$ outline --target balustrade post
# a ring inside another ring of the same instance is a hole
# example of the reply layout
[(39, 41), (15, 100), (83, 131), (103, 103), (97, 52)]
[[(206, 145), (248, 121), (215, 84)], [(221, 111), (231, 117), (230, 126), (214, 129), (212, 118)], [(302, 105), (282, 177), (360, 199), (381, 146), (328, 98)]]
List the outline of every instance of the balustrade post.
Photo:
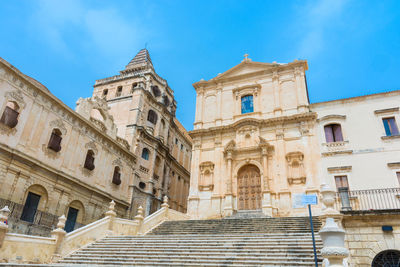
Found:
[(61, 257), (61, 252), (65, 237), (66, 233), (66, 231), (64, 230), (66, 219), (65, 215), (63, 215), (58, 218), (57, 228), (51, 232), (51, 236), (56, 239), (55, 248), (54, 253), (52, 257), (52, 262), (57, 262)]
[(140, 233), (144, 218), (143, 215), (143, 207), (141, 206), (139, 206), (138, 210), (138, 214), (135, 216), (134, 221), (136, 225), (136, 228), (133, 234), (134, 235), (136, 235)]
[(164, 210), (165, 218), (168, 219), (169, 207), (168, 201), (168, 197), (166, 196), (164, 196), (163, 200), (163, 204), (161, 205), (162, 209), (163, 207), (165, 211)]
[(109, 206), (108, 211), (104, 214), (109, 217), (110, 221), (109, 222), (108, 228), (109, 234), (112, 233), (114, 227), (114, 223), (116, 215), (115, 208), (115, 202), (112, 200), (109, 204)]
[(5, 237), (8, 231), (8, 217), (10, 213), (8, 206), (5, 206), (4, 208), (0, 210), (0, 248), (2, 247)]

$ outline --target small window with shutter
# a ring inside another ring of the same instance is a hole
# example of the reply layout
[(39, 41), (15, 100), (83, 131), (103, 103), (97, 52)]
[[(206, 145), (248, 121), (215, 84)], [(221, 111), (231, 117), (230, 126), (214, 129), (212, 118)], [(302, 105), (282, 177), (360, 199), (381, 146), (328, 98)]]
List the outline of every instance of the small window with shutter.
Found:
[(121, 184), (121, 180), (120, 176), (121, 177), (120, 169), (117, 165), (114, 169), (113, 177), (112, 182), (112, 183), (116, 185), (120, 185)]
[(324, 128), (326, 141), (327, 143), (338, 142), (342, 142), (343, 140), (343, 138), (341, 126), (340, 124), (331, 124), (324, 126)]
[(387, 118), (382, 118), (386, 135), (387, 136), (392, 136), (399, 135), (399, 131), (394, 117), (391, 117)]
[(89, 170), (93, 170), (95, 168), (94, 161), (95, 160), (94, 156), (94, 152), (92, 150), (88, 150), (85, 161), (84, 165), (84, 169), (85, 168)]
[(346, 175), (343, 175), (339, 176), (335, 176), (335, 180), (336, 186), (338, 190), (344, 188), (342, 189), (347, 189), (349, 188), (348, 184), (348, 180)]
[(61, 150), (61, 146), (62, 136), (61, 131), (58, 129), (53, 129), (53, 131), (52, 131), (48, 145), (48, 148), (56, 152), (58, 152)]
[(19, 112), (19, 107), (17, 103), (10, 101), (8, 102), (7, 102), (6, 106), (0, 119), (0, 123), (4, 124), (9, 127), (12, 128), (13, 128), (17, 125), (18, 121)]

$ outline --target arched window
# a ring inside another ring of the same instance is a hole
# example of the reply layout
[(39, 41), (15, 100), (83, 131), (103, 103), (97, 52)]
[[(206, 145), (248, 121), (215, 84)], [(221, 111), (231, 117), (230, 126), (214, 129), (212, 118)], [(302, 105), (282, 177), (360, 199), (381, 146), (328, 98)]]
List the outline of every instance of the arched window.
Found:
[(8, 102), (7, 102), (6, 106), (0, 119), (0, 122), (6, 125), (11, 128), (14, 128), (17, 124), (18, 123), (19, 107), (17, 103), (10, 101)]
[(158, 117), (155, 111), (151, 110), (149, 110), (147, 118), (148, 121), (154, 124), (158, 123), (157, 122), (157, 119)]
[(371, 266), (374, 267), (396, 267), (400, 266), (400, 251), (396, 250), (385, 250), (376, 255), (375, 258), (374, 258)]
[(159, 97), (161, 94), (161, 92), (159, 88), (157, 87), (159, 86), (154, 85), (156, 86), (151, 86), (151, 88), (152, 92), (155, 97)]
[(117, 97), (121, 96), (122, 92), (122, 86), (118, 86), (117, 89), (115, 97), (116, 96)]
[(169, 106), (170, 102), (170, 101), (167, 95), (164, 95), (163, 98), (163, 103), (167, 108)]
[(149, 160), (149, 155), (150, 153), (148, 149), (147, 148), (143, 148), (141, 157), (146, 160)]
[(56, 152), (59, 152), (61, 149), (62, 134), (60, 130), (58, 129), (53, 129), (53, 131), (52, 131), (48, 145), (48, 148)]
[(254, 111), (253, 100), (253, 95), (246, 95), (241, 98), (241, 114), (250, 113)]
[(104, 89), (103, 92), (103, 97), (106, 97), (108, 93), (108, 89)]
[(324, 127), (326, 142), (328, 143), (335, 142), (339, 142), (343, 141), (342, 131), (341, 126), (340, 124), (331, 124), (324, 126)]
[(85, 161), (84, 165), (84, 169), (85, 168), (89, 170), (93, 170), (95, 168), (94, 161), (95, 160), (94, 156), (94, 152), (92, 150), (88, 150)]
[(138, 85), (139, 84), (135, 82), (134, 84), (133, 82), (131, 89), (131, 93), (133, 93), (135, 89)]
[(117, 185), (120, 185), (121, 183), (120, 175), (121, 177), (120, 169), (117, 165), (114, 169), (113, 177), (112, 182), (113, 183)]

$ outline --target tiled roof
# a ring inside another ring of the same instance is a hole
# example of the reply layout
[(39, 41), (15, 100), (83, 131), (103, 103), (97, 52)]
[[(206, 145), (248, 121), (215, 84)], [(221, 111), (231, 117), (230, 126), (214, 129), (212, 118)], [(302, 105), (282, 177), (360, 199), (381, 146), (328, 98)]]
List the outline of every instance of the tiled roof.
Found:
[(133, 68), (137, 66), (150, 65), (152, 68), (153, 66), (149, 53), (147, 49), (141, 49), (136, 55), (130, 62), (126, 67), (127, 68)]

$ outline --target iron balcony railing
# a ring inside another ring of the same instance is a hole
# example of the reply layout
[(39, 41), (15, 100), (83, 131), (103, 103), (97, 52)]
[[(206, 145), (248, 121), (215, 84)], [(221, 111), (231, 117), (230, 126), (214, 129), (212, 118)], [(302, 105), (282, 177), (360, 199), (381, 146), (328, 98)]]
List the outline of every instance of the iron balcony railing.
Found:
[(336, 208), (343, 213), (354, 212), (366, 212), (387, 211), (391, 211), (400, 212), (400, 188), (371, 189), (365, 190), (350, 190), (347, 188), (339, 188), (337, 193), (336, 200)]

